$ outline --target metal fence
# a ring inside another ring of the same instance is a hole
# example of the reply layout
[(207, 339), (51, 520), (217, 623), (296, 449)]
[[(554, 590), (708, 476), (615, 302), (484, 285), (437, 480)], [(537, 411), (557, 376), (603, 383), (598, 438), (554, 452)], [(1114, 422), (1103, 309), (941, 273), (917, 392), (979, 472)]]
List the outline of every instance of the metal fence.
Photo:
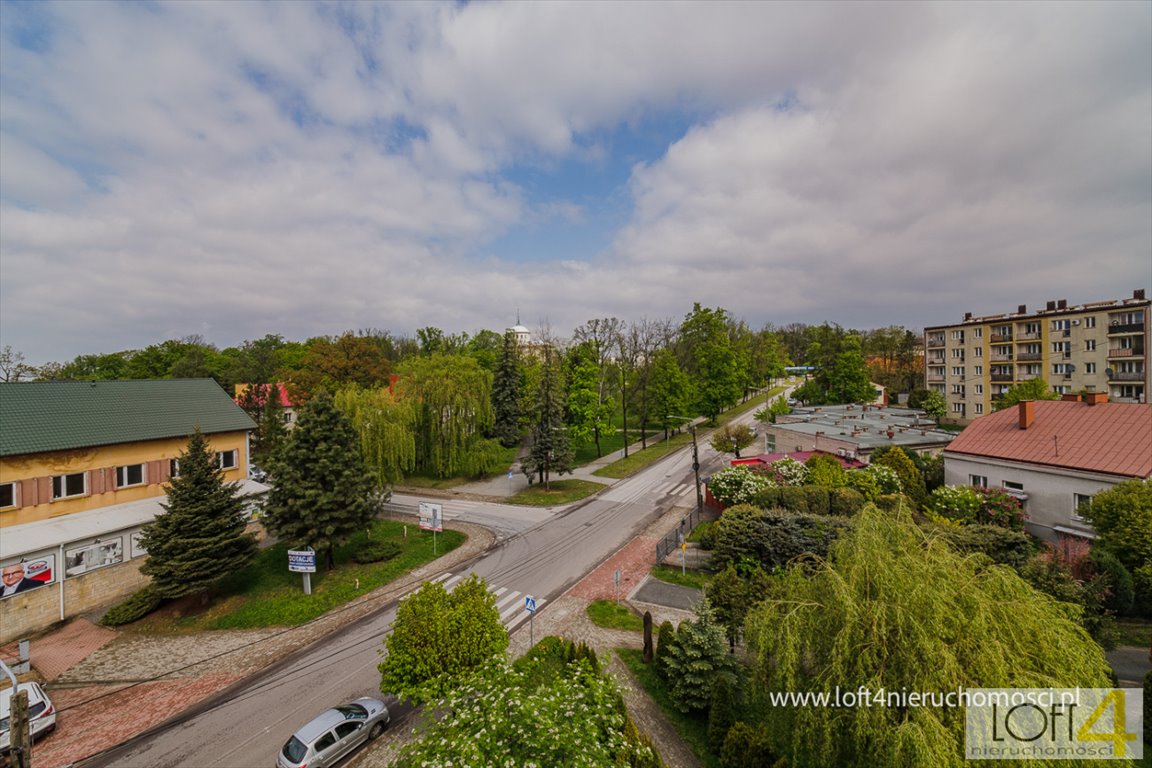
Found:
[(677, 550), (680, 545), (693, 529), (703, 520), (704, 516), (699, 509), (694, 507), (680, 522), (679, 526), (664, 537), (661, 541), (656, 544), (656, 564), (661, 563), (670, 554)]

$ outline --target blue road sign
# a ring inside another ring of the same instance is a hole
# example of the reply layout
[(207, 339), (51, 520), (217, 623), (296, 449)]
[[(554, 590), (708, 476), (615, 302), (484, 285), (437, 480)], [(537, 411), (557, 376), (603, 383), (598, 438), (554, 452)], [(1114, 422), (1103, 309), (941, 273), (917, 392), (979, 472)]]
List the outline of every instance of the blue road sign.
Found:
[(531, 596), (526, 596), (525, 601), (525, 606), (526, 610), (530, 613), (534, 613), (536, 610), (536, 599)]

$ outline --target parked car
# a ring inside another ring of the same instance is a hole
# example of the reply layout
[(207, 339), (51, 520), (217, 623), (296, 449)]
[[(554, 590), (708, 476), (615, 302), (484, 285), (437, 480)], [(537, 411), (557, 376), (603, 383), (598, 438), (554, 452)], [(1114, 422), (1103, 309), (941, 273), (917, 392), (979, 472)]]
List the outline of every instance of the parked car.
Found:
[(383, 701), (368, 697), (364, 697), (344, 705), (326, 710), (298, 730), (284, 745), (277, 756), (276, 768), (329, 768), (364, 744), (378, 737), (385, 729), (390, 721), (390, 715)]
[[(28, 699), (29, 729), (33, 740), (54, 730), (56, 723), (56, 712), (44, 689), (36, 682), (19, 683), (19, 689), (27, 691)], [(11, 737), (10, 728), (11, 700), (14, 693), (14, 689), (10, 687), (0, 692), (0, 752), (9, 750)]]
[(267, 480), (267, 474), (265, 470), (253, 464), (250, 464), (248, 470), (249, 479), (262, 483)]

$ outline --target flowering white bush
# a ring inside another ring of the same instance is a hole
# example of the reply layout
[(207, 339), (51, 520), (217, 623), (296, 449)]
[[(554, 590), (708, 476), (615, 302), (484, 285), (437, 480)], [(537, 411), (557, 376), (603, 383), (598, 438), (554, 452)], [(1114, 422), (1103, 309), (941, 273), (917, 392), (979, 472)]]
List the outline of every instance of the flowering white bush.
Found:
[(809, 473), (808, 468), (802, 463), (789, 457), (785, 457), (771, 464), (770, 467), (776, 478), (778, 484), (786, 486), (801, 486), (807, 484)]
[(734, 466), (722, 470), (713, 475), (707, 485), (716, 499), (727, 506), (749, 502), (761, 491), (774, 485), (771, 479), (761, 474), (756, 473), (745, 466)]
[(963, 523), (973, 522), (981, 507), (982, 501), (980, 494), (973, 487), (952, 485), (939, 487), (932, 492), (928, 504), (929, 509), (937, 515), (951, 521)]
[(903, 491), (899, 475), (891, 468), (883, 465), (875, 464), (870, 464), (861, 471), (866, 472), (875, 480), (881, 494), (887, 494), (900, 493)]

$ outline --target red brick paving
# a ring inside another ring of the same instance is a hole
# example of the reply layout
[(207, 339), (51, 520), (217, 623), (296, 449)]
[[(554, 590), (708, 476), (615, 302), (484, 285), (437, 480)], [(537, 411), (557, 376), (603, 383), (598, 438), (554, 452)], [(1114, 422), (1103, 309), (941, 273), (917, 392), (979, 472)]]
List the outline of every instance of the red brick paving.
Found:
[[(655, 553), (655, 547), (660, 539), (645, 537), (637, 537), (618, 551), (570, 590), (569, 594), (589, 600), (600, 600), (625, 599), (644, 579), (650, 572)], [(621, 572), (621, 586), (617, 589), (614, 584), (614, 573), (618, 568)]]
[(30, 649), (30, 659), (32, 666), (42, 674), (47, 681), (52, 681), (95, 651), (118, 636), (116, 632), (96, 625), (84, 618), (77, 618), (51, 634), (51, 642), (32, 642)]

